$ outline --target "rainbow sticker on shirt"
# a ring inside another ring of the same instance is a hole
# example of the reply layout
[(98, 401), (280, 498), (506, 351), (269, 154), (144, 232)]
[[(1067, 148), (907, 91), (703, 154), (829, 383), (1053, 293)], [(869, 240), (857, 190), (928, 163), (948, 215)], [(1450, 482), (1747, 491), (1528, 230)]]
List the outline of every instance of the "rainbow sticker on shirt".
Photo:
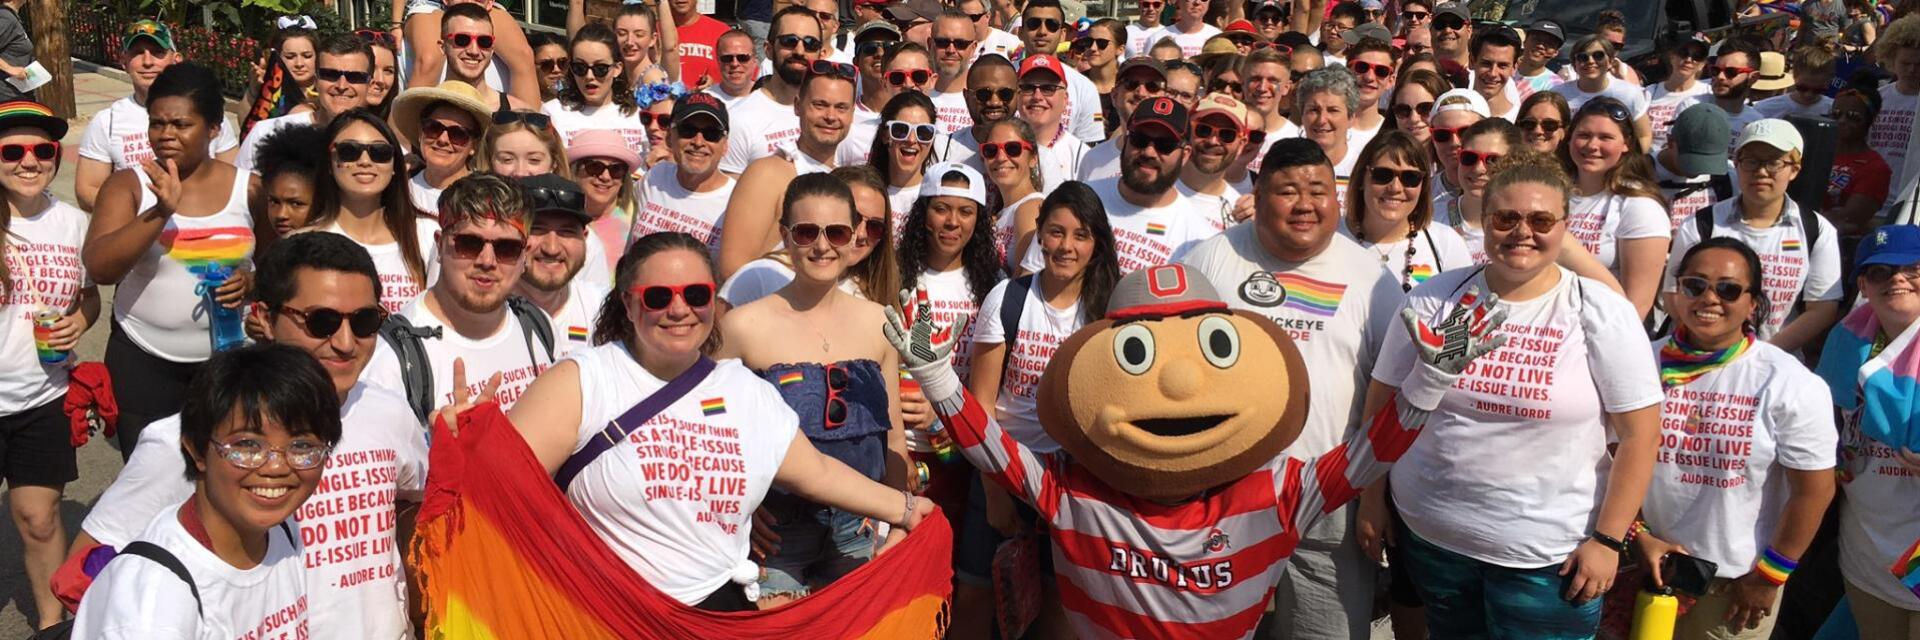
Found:
[(1273, 278), (1284, 287), (1285, 295), (1281, 307), (1323, 317), (1332, 317), (1337, 311), (1347, 285), (1326, 282), (1291, 273), (1276, 273)]
[(1437, 273), (1431, 265), (1414, 265), (1409, 272), (1410, 283), (1414, 285), (1421, 284)]
[(782, 387), (800, 383), (804, 380), (804, 375), (798, 371), (793, 371), (781, 375), (778, 379), (778, 384)]
[(1791, 238), (1783, 241), (1781, 247), (1783, 251), (1797, 251), (1802, 249), (1803, 245), (1801, 240), (1796, 238)]
[(1145, 231), (1148, 235), (1161, 236), (1165, 235), (1167, 231), (1166, 225), (1159, 223), (1148, 223), (1146, 226)]
[(725, 402), (723, 397), (716, 397), (701, 401), (701, 408), (703, 415), (709, 417), (724, 414), (726, 411)]
[(160, 239), (161, 246), (166, 248), (168, 257), (181, 264), (193, 273), (200, 274), (220, 268), (230, 270), (242, 264), (253, 250), (254, 238), (251, 228), (243, 226), (196, 229), (169, 228), (162, 232)]
[(1920, 540), (1906, 550), (1907, 551), (1899, 555), (1895, 563), (1890, 567), (1890, 571), (1899, 579), (1902, 584), (1918, 596), (1920, 596)]
[(568, 336), (570, 340), (578, 342), (586, 342), (589, 338), (589, 332), (586, 327), (578, 326), (569, 326), (568, 331)]

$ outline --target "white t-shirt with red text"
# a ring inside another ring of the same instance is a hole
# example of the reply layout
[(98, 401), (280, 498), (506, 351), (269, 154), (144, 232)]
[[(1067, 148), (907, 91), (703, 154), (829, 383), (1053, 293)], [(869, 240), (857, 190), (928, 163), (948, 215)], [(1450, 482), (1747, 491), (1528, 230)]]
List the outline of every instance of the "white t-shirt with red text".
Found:
[(1594, 196), (1571, 195), (1569, 199), (1568, 230), (1599, 262), (1617, 275), (1620, 270), (1615, 262), (1619, 241), (1645, 238), (1670, 238), (1672, 226), (1668, 214), (1658, 201), (1645, 197), (1626, 197), (1604, 191)]
[(1840, 568), (1847, 581), (1885, 602), (1911, 612), (1920, 612), (1920, 597), (1912, 592), (1889, 570), (1920, 537), (1920, 509), (1914, 508), (1915, 495), (1920, 495), (1920, 471), (1901, 465), (1898, 450), (1860, 435), (1857, 423), (1859, 411), (1847, 414), (1849, 441), (1862, 443), (1858, 458), (1847, 463), (1853, 479), (1840, 485), (1846, 497), (1840, 501)]
[(1212, 227), (1216, 233), (1225, 231), (1227, 227), (1235, 224), (1232, 218), (1233, 208), (1243, 193), (1231, 183), (1225, 183), (1220, 194), (1203, 193), (1190, 188), (1183, 182), (1176, 182), (1175, 188), (1188, 199), (1195, 212), (1200, 214)]
[[(464, 361), (468, 394), (477, 394), (494, 373), (502, 374), (495, 396), (503, 411), (511, 408), (538, 374), (550, 367), (554, 361), (535, 337), (527, 335), (515, 315), (503, 306), (499, 312), (504, 317), (499, 327), (492, 335), (477, 339), (462, 336), (427, 309), (426, 298), (421, 297), (395, 313), (408, 319), (416, 329), (440, 334), (422, 339), (432, 378), (432, 396), (434, 409), (452, 404), (454, 388), (453, 365), (456, 358)], [(381, 339), (361, 377), (363, 383), (383, 387), (405, 396), (406, 390), (399, 357), (386, 340)]]
[[(1680, 112), (1704, 100), (1711, 100), (1711, 85), (1706, 82), (1695, 82), (1691, 87), (1678, 91), (1667, 88), (1663, 82), (1646, 88), (1649, 99), (1648, 113), (1652, 137), (1652, 148), (1656, 153), (1665, 147), (1673, 121)], [(1570, 128), (1572, 123), (1562, 123), (1562, 128)], [(1736, 138), (1739, 131), (1734, 131)]]
[[(110, 164), (115, 171), (135, 166), (154, 157), (148, 139), (149, 114), (146, 107), (136, 102), (131, 95), (112, 102), (107, 110), (94, 114), (83, 135), (78, 152), (80, 157)], [(238, 130), (231, 116), (224, 116), (220, 132), (209, 143), (209, 155), (217, 155), (236, 148), (239, 144)]]
[[(1220, 234), (1212, 222), (1186, 197), (1175, 191), (1171, 202), (1165, 205), (1148, 208), (1130, 203), (1120, 195), (1120, 178), (1113, 178), (1089, 184), (1105, 206), (1114, 235), (1120, 268), (1123, 274), (1147, 267), (1178, 262), (1199, 243)], [(1029, 272), (1038, 272), (1044, 265), (1036, 234), (1019, 267)]]
[(352, 240), (368, 252), (380, 277), (380, 305), (390, 313), (396, 313), (414, 301), (437, 279), (438, 261), (436, 237), (441, 230), (439, 223), (432, 218), (416, 217), (414, 221), (416, 237), (427, 282), (416, 280), (409, 269), (399, 242), (371, 244), (360, 242), (344, 232), (337, 222), (319, 231), (337, 234)]
[(800, 132), (799, 118), (793, 105), (777, 103), (763, 90), (756, 90), (737, 105), (729, 108), (730, 131), (728, 138), (728, 146), (719, 166), (722, 171), (736, 175), (741, 173), (755, 160), (773, 155), (780, 146), (797, 139)]
[[(648, 583), (684, 604), (697, 604), (731, 579), (746, 585), (759, 576), (748, 556), (752, 514), (763, 500), (798, 431), (798, 418), (775, 389), (735, 359), (721, 360), (702, 382), (584, 467), (564, 491), (591, 528)], [(581, 404), (575, 451), (602, 434), (613, 421), (668, 383), (642, 368), (621, 343), (610, 343), (568, 355), (580, 368)]]
[(970, 370), (973, 337), (978, 333), (979, 323), (976, 312), (978, 308), (966, 270), (962, 267), (943, 272), (927, 269), (919, 274), (917, 284), (925, 288), (932, 312), (935, 325), (939, 327), (957, 326), (962, 322), (967, 322), (967, 332), (960, 337), (953, 350), (951, 364), (960, 379), (967, 380)]
[(1902, 94), (1895, 83), (1888, 83), (1880, 89), (1882, 106), (1869, 131), (1869, 147), (1880, 154), (1889, 166), (1894, 186), (1905, 185), (1910, 182), (1906, 166), (1907, 156), (1915, 131), (1914, 125), (1916, 113), (1920, 113), (1920, 93)]
[[(1391, 472), (1394, 502), (1412, 531), (1443, 549), (1498, 566), (1529, 569), (1559, 564), (1585, 539), (1604, 499), (1609, 466), (1607, 416), (1655, 405), (1663, 399), (1655, 362), (1634, 306), (1604, 285), (1555, 266), (1560, 281), (1548, 292), (1529, 300), (1499, 302), (1509, 315), (1499, 330), (1507, 339), (1503, 346), (1470, 364), (1428, 419), (1425, 431)], [(1465, 288), (1475, 285), (1487, 292), (1483, 270), (1471, 269), (1443, 273), (1410, 292), (1406, 305), (1421, 320), (1435, 325), (1451, 312)], [(1386, 385), (1401, 387), (1413, 370), (1417, 352), (1405, 330), (1388, 331), (1372, 377)]]
[(936, 122), (940, 132), (949, 135), (973, 125), (973, 120), (965, 99), (964, 91), (945, 93), (931, 90), (928, 94), (937, 109)]
[(163, 548), (177, 559), (194, 581), (191, 587), (171, 570), (148, 558), (126, 555), (115, 557), (95, 578), (76, 612), (71, 638), (138, 638), (148, 640), (209, 640), (311, 638), (309, 588), (301, 557), (304, 549), (278, 526), (268, 529), (269, 542), (262, 563), (250, 569), (239, 569), (227, 563), (193, 537), (180, 522), (177, 503), (157, 514), (136, 538)]
[(677, 177), (677, 163), (667, 162), (651, 168), (638, 190), (637, 205), (639, 213), (630, 237), (639, 238), (655, 232), (668, 231), (684, 232), (707, 244), (710, 251), (717, 255), (723, 224), (723, 214), (737, 181), (734, 177), (722, 174), (725, 179), (724, 185), (711, 191), (695, 192), (682, 187)]
[(569, 143), (580, 132), (594, 130), (608, 130), (620, 133), (629, 147), (644, 158), (650, 145), (645, 127), (638, 118), (639, 110), (635, 109), (632, 114), (624, 113), (621, 105), (611, 102), (600, 106), (586, 105), (574, 109), (555, 98), (543, 104), (540, 110), (551, 118), (554, 130), (559, 133), (563, 144)]
[(596, 326), (600, 311), (610, 291), (610, 287), (576, 278), (568, 284), (568, 300), (558, 313), (549, 313), (548, 318), (555, 337), (555, 357), (563, 357), (574, 351), (588, 348), (591, 344), (591, 334)]
[[(1039, 283), (1040, 277), (1035, 275), (1026, 295), (1018, 302), (1023, 305), (1011, 350), (1003, 352), (1005, 362), (995, 406), (995, 418), (1006, 431), (1035, 453), (1048, 454), (1058, 450), (1060, 445), (1049, 437), (1041, 425), (1036, 402), (1040, 378), (1061, 343), (1085, 324), (1080, 301), (1076, 299), (1067, 309), (1056, 308), (1046, 302)], [(973, 332), (974, 344), (1007, 345), (1009, 330), (1003, 326), (1001, 316), (1012, 280), (1006, 280), (998, 284), (981, 304)]]
[[(1667, 387), (1661, 415), (1661, 441), (1649, 490), (1642, 508), (1649, 529), (1659, 538), (1686, 546), (1688, 554), (1717, 563), (1717, 577), (1732, 579), (1748, 573), (1763, 548), (1770, 544), (1789, 494), (1785, 470), (1820, 471), (1834, 468), (1839, 437), (1832, 418), (1832, 400), (1826, 384), (1790, 354), (1762, 341), (1755, 341), (1743, 356), (1684, 385)], [(1667, 340), (1652, 345), (1656, 355)]]
[(0, 332), (0, 362), (13, 363), (0, 369), (0, 416), (12, 415), (62, 399), (67, 392), (68, 370), (74, 354), (60, 364), (41, 363), (36, 352), (34, 314), (42, 309), (68, 313), (74, 310), (83, 289), (93, 285), (80, 258), (90, 217), (78, 209), (49, 196), (46, 209), (30, 214), (14, 211), (0, 247), (11, 281), (0, 301), (0, 312), (5, 319)]
[[(1821, 216), (1814, 217), (1821, 230), (1819, 240), (1809, 246), (1805, 225), (1809, 222), (1790, 197), (1784, 201), (1785, 210), (1773, 227), (1753, 228), (1740, 219), (1736, 198), (1720, 202), (1696, 215), (1713, 215), (1714, 236), (1728, 236), (1741, 240), (1759, 255), (1763, 269), (1762, 287), (1767, 294), (1771, 307), (1765, 321), (1756, 331), (1761, 340), (1770, 339), (1788, 322), (1798, 315), (1793, 312), (1796, 302), (1838, 301), (1842, 296), (1842, 268), (1837, 230)], [(1675, 292), (1681, 257), (1701, 240), (1696, 221), (1690, 217), (1676, 228), (1663, 280), (1663, 292)]]

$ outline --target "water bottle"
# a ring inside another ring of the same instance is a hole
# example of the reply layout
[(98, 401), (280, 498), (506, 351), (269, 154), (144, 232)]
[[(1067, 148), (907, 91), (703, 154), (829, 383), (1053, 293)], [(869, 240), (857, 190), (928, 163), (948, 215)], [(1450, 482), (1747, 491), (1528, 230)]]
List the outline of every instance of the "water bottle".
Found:
[(232, 267), (216, 266), (202, 272), (198, 289), (207, 312), (209, 323), (211, 347), (215, 353), (243, 346), (246, 342), (243, 314), (239, 309), (229, 308), (216, 301), (216, 292), (232, 273)]
[(1676, 625), (1679, 603), (1671, 588), (1661, 587), (1642, 590), (1636, 597), (1633, 623), (1629, 636), (1630, 640), (1672, 640)]

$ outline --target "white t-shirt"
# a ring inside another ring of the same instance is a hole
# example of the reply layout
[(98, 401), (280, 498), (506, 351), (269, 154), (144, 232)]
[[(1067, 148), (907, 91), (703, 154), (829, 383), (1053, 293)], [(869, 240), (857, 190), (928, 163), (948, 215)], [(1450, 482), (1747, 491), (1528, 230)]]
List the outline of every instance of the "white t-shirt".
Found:
[[(464, 360), (468, 392), (476, 395), (494, 373), (501, 373), (501, 381), (495, 396), (503, 411), (511, 408), (538, 374), (550, 367), (554, 361), (534, 337), (527, 335), (514, 314), (503, 306), (500, 311), (504, 320), (493, 335), (478, 339), (469, 339), (448, 326), (427, 309), (424, 295), (395, 313), (410, 321), (418, 329), (440, 332), (438, 337), (425, 337), (423, 342), (431, 374), (435, 409), (453, 403), (453, 365), (456, 358)], [(406, 396), (406, 389), (399, 357), (386, 340), (381, 339), (361, 377), (363, 383), (382, 387)], [(565, 341), (556, 335), (556, 343)]]
[(1069, 132), (1061, 132), (1051, 146), (1041, 146), (1037, 151), (1042, 182), (1041, 192), (1050, 193), (1061, 184), (1074, 178), (1078, 174), (1080, 165), (1088, 149), (1084, 142)]
[(1069, 130), (1080, 141), (1097, 141), (1106, 138), (1105, 118), (1100, 99), (1101, 93), (1096, 86), (1083, 74), (1071, 68), (1064, 68), (1065, 82), (1069, 95), (1062, 121), (1068, 124)]
[[(1847, 462), (1854, 479), (1841, 485), (1847, 498), (1840, 501), (1840, 566), (1846, 581), (1884, 601), (1911, 612), (1920, 612), (1920, 600), (1888, 570), (1920, 536), (1920, 509), (1913, 508), (1915, 496), (1920, 494), (1920, 473), (1901, 464), (1896, 450), (1859, 434), (1857, 424), (1847, 424), (1849, 436), (1865, 443), (1861, 458)], [(1857, 420), (1858, 412), (1849, 412), (1848, 422)]]
[(1148, 36), (1146, 46), (1150, 48), (1152, 44), (1165, 37), (1169, 37), (1181, 47), (1183, 57), (1190, 58), (1199, 55), (1206, 41), (1215, 35), (1222, 33), (1220, 29), (1210, 24), (1202, 23), (1199, 29), (1190, 34), (1180, 31), (1177, 24), (1166, 24)]
[(1643, 238), (1670, 238), (1672, 226), (1665, 208), (1656, 200), (1644, 197), (1626, 197), (1607, 192), (1591, 196), (1572, 195), (1569, 199), (1568, 231), (1604, 266), (1618, 274), (1620, 270), (1615, 262), (1619, 241)]
[(955, 372), (963, 382), (968, 378), (973, 350), (972, 342), (980, 324), (976, 317), (977, 306), (967, 271), (963, 267), (944, 272), (928, 269), (921, 272), (918, 278), (918, 284), (926, 289), (935, 325), (941, 327), (957, 326), (963, 321), (967, 321), (966, 333), (958, 338), (952, 353), (951, 364)]
[[(1656, 152), (1666, 146), (1672, 122), (1680, 112), (1704, 100), (1711, 101), (1711, 85), (1705, 82), (1695, 82), (1687, 89), (1676, 91), (1668, 89), (1663, 82), (1646, 88), (1649, 98), (1648, 114), (1653, 141), (1652, 147)], [(1569, 127), (1571, 123), (1562, 123), (1564, 127)], [(1734, 131), (1736, 139), (1739, 131)]]
[(1110, 137), (1093, 146), (1084, 153), (1081, 159), (1074, 179), (1087, 183), (1112, 178), (1118, 178), (1121, 174), (1121, 143), (1124, 136), (1124, 131), (1116, 131), (1116, 135)]
[(1880, 154), (1889, 167), (1893, 185), (1908, 185), (1912, 180), (1906, 167), (1906, 161), (1915, 130), (1914, 126), (1916, 112), (1920, 112), (1920, 93), (1902, 94), (1895, 83), (1888, 83), (1881, 88), (1882, 107), (1869, 131), (1869, 147)]
[(1759, 113), (1764, 118), (1775, 118), (1784, 119), (1792, 115), (1825, 117), (1830, 111), (1833, 101), (1831, 97), (1822, 95), (1811, 105), (1803, 105), (1793, 100), (1792, 94), (1783, 94), (1752, 103), (1749, 108)]
[[(1609, 466), (1607, 416), (1658, 404), (1663, 397), (1654, 360), (1636, 311), (1626, 299), (1599, 282), (1582, 279), (1557, 266), (1560, 280), (1551, 291), (1528, 301), (1500, 301), (1509, 316), (1499, 330), (1508, 338), (1504, 346), (1470, 364), (1427, 421), (1425, 431), (1393, 468), (1391, 488), (1401, 514), (1412, 531), (1443, 549), (1502, 567), (1535, 568), (1561, 563), (1588, 534), (1604, 497)], [(1458, 270), (1441, 274), (1411, 292), (1406, 304), (1420, 320), (1435, 324), (1452, 310), (1469, 279), (1486, 291), (1482, 270)], [(1405, 383), (1414, 366), (1416, 351), (1405, 331), (1388, 331), (1372, 379), (1397, 387)], [(1586, 326), (1603, 333), (1588, 336)]]
[(1308, 420), (1298, 439), (1282, 454), (1303, 460), (1322, 455), (1360, 428), (1366, 373), (1372, 369), (1384, 333), (1402, 332), (1394, 315), (1404, 296), (1396, 281), (1380, 267), (1378, 259), (1343, 236), (1334, 236), (1326, 249), (1305, 263), (1288, 263), (1273, 257), (1258, 242), (1256, 224), (1241, 224), (1200, 245), (1182, 260), (1208, 279), (1231, 307), (1264, 315), (1280, 326), (1292, 339), (1309, 371), (1316, 372), (1309, 388)]
[[(1132, 204), (1119, 195), (1119, 177), (1091, 183), (1090, 186), (1104, 204), (1115, 239), (1118, 261), (1123, 274), (1147, 267), (1177, 262), (1201, 242), (1220, 234), (1207, 215), (1175, 190), (1172, 201), (1164, 206), (1147, 208)], [(1029, 246), (1020, 265), (1021, 269), (1031, 272), (1038, 272), (1044, 265), (1037, 233)]]
[[(104, 111), (95, 114), (84, 132), (78, 153), (81, 157), (110, 164), (113, 170), (127, 169), (154, 157), (148, 141), (149, 114), (146, 108), (129, 96), (115, 101)], [(209, 155), (220, 154), (239, 146), (238, 130), (231, 116), (224, 116), (220, 131), (209, 143)]]
[(1016, 253), (1013, 249), (1018, 211), (1025, 203), (1037, 200), (1044, 200), (1045, 195), (1034, 191), (1019, 199), (1005, 204), (994, 218), (994, 237), (996, 253), (1000, 256), (1001, 262), (1010, 274), (1019, 271), (1019, 263), (1015, 261)]
[(942, 160), (966, 164), (985, 176), (986, 172), (983, 159), (977, 154), (978, 143), (973, 134), (973, 130), (970, 126), (948, 135), (938, 148), (934, 156)]
[[(749, 262), (736, 271), (720, 288), (716, 295), (733, 307), (743, 306), (775, 292), (789, 284), (796, 275), (791, 267), (777, 259), (763, 257)], [(840, 280), (837, 286), (841, 291), (864, 298), (852, 278)]]
[(858, 101), (852, 123), (848, 128), (848, 134), (835, 149), (835, 162), (841, 166), (849, 166), (867, 163), (880, 125), (880, 120), (878, 112), (866, 109)]
[(1128, 23), (1126, 27), (1128, 40), (1125, 44), (1125, 49), (1123, 59), (1138, 56), (1148, 55), (1149, 49), (1158, 39), (1157, 34), (1165, 25), (1149, 27), (1134, 23)]
[(1555, 86), (1552, 90), (1566, 97), (1571, 111), (1577, 112), (1586, 102), (1596, 97), (1608, 97), (1616, 99), (1626, 106), (1636, 119), (1648, 113), (1649, 103), (1646, 91), (1642, 88), (1609, 75), (1604, 77), (1609, 84), (1599, 92), (1589, 93), (1581, 89), (1575, 81), (1567, 81)]
[(380, 278), (381, 289), (380, 296), (381, 306), (390, 313), (396, 313), (419, 297), (437, 279), (438, 261), (435, 238), (440, 231), (438, 221), (427, 217), (416, 217), (414, 221), (417, 242), (428, 282), (424, 284), (414, 278), (407, 265), (399, 243), (370, 244), (361, 242), (346, 234), (336, 222), (318, 231), (337, 234), (352, 240), (370, 254)]
[[(1793, 316), (1792, 310), (1797, 301), (1838, 301), (1842, 296), (1842, 271), (1837, 230), (1821, 216), (1814, 217), (1821, 230), (1817, 243), (1807, 247), (1804, 215), (1791, 199), (1787, 199), (1781, 219), (1769, 228), (1753, 228), (1739, 218), (1738, 199), (1718, 203), (1703, 213), (1714, 217), (1714, 236), (1729, 236), (1741, 240), (1759, 255), (1763, 268), (1762, 286), (1770, 301), (1770, 312), (1757, 333), (1761, 340), (1772, 338)], [(1676, 228), (1663, 280), (1663, 292), (1677, 291), (1676, 280), (1682, 256), (1701, 240), (1696, 222), (1690, 217)]]
[(0, 362), (14, 363), (0, 369), (0, 416), (12, 415), (62, 399), (66, 393), (72, 353), (62, 364), (47, 365), (38, 359), (33, 333), (35, 312), (45, 309), (67, 313), (77, 306), (82, 290), (93, 285), (80, 258), (90, 217), (76, 208), (49, 196), (47, 208), (29, 215), (15, 210), (0, 248), (12, 282), (0, 299), (0, 314), (4, 314), (4, 329), (0, 329)]
[[(1673, 173), (1663, 164), (1656, 160), (1654, 174), (1659, 183), (1663, 198), (1668, 203), (1668, 214), (1672, 225), (1675, 229), (1696, 212), (1712, 206), (1718, 197), (1711, 183), (1711, 177), (1705, 175), (1686, 178)], [(1734, 178), (1734, 171), (1730, 158), (1728, 164), (1728, 184), (1731, 188), (1730, 197), (1737, 197), (1739, 192), (1738, 180)]]
[(939, 133), (950, 134), (972, 126), (973, 120), (967, 105), (963, 87), (962, 91), (947, 93), (932, 91), (928, 95), (936, 107), (936, 122), (939, 126)]
[(1404, 237), (1389, 243), (1375, 243), (1357, 239), (1342, 222), (1340, 233), (1377, 257), (1381, 266), (1403, 289), (1420, 284), (1442, 272), (1478, 264), (1464, 239), (1452, 228), (1442, 224), (1430, 224), (1411, 238)]
[(434, 187), (427, 181), (425, 171), (420, 171), (408, 179), (408, 195), (414, 209), (423, 216), (437, 216), (439, 212), (438, 207), (438, 202), (444, 189)]
[(1234, 206), (1242, 194), (1232, 183), (1226, 183), (1221, 194), (1215, 195), (1200, 192), (1190, 188), (1182, 180), (1174, 185), (1182, 196), (1187, 198), (1194, 211), (1209, 222), (1216, 233), (1222, 232), (1228, 227), (1233, 225), (1232, 214)]
[[(202, 362), (212, 354), (209, 317), (202, 296), (196, 291), (201, 280), (196, 271), (217, 267), (229, 269), (250, 266), (255, 240), (247, 201), (248, 181), (244, 173), (235, 175), (228, 200), (221, 210), (206, 216), (189, 217), (178, 213), (168, 217), (158, 238), (140, 256), (117, 287), (112, 315), (129, 339), (147, 353), (174, 362)], [(131, 169), (140, 180), (142, 200), (135, 211), (146, 211), (158, 202), (148, 187), (151, 183), (140, 167)]]
[(734, 177), (722, 174), (726, 181), (719, 188), (704, 192), (694, 192), (682, 187), (677, 178), (677, 164), (666, 162), (652, 168), (641, 183), (637, 200), (639, 216), (634, 222), (631, 237), (638, 238), (659, 231), (677, 231), (687, 233), (707, 244), (711, 252), (718, 254), (725, 208), (738, 181)]
[(726, 152), (719, 165), (721, 170), (736, 175), (741, 174), (752, 161), (772, 155), (782, 145), (798, 138), (800, 131), (799, 119), (792, 105), (778, 103), (763, 90), (756, 90), (753, 94), (728, 109), (731, 125)]
[(568, 285), (568, 300), (559, 312), (547, 314), (555, 337), (556, 356), (563, 357), (572, 352), (588, 348), (591, 344), (591, 334), (596, 326), (600, 311), (611, 289), (606, 286), (576, 278)]
[(1733, 134), (1727, 150), (1729, 157), (1732, 157), (1737, 148), (1741, 133), (1748, 124), (1766, 118), (1762, 113), (1749, 104), (1744, 106), (1739, 112), (1728, 111), (1730, 129)]
[(900, 238), (903, 232), (905, 223), (910, 214), (911, 208), (917, 201), (920, 195), (920, 185), (901, 187), (888, 185), (887, 194), (890, 210), (893, 214), (892, 231), (896, 240)]
[(716, 83), (706, 88), (702, 92), (719, 99), (725, 108), (731, 113), (735, 107), (753, 93), (751, 87), (747, 94), (737, 97), (727, 93), (720, 85)]
[(118, 556), (97, 575), (79, 606), (72, 629), (73, 638), (113, 638), (231, 640), (237, 638), (302, 638), (311, 637), (309, 591), (300, 542), (289, 538), (278, 525), (268, 530), (269, 543), (262, 563), (250, 569), (237, 569), (197, 541), (180, 522), (177, 504), (157, 515), (138, 537), (169, 552), (182, 564), (195, 583), (190, 587), (177, 575), (153, 560), (135, 556)]
[[(1824, 471), (1834, 468), (1839, 437), (1832, 418), (1832, 401), (1827, 385), (1791, 355), (1765, 342), (1757, 341), (1740, 358), (1685, 385), (1667, 387), (1662, 412), (1662, 436), (1652, 480), (1642, 511), (1651, 531), (1663, 540), (1684, 545), (1690, 555), (1717, 563), (1717, 578), (1735, 578), (1748, 573), (1761, 550), (1770, 544), (1789, 493), (1784, 470)], [(1666, 340), (1653, 345), (1656, 355)]]
[[(1057, 309), (1046, 302), (1040, 290), (1039, 276), (1035, 276), (1027, 293), (1020, 301), (1023, 306), (1012, 351), (1002, 351), (1006, 359), (995, 405), (996, 419), (1008, 434), (1038, 454), (1049, 454), (1061, 448), (1046, 433), (1040, 422), (1036, 400), (1040, 378), (1061, 343), (1085, 324), (1080, 301), (1076, 300), (1067, 309)], [(1001, 312), (1011, 280), (999, 282), (981, 304), (973, 333), (975, 344), (1006, 344), (1008, 331), (1002, 324)]]
[(622, 113), (621, 105), (613, 103), (597, 106), (586, 105), (576, 109), (566, 106), (558, 98), (542, 104), (541, 110), (551, 118), (554, 129), (559, 133), (563, 144), (570, 143), (574, 136), (583, 131), (596, 130), (610, 130), (619, 132), (625, 140), (628, 147), (644, 158), (650, 146), (649, 139), (645, 127), (638, 118), (639, 110), (630, 115)]
[[(735, 359), (722, 360), (701, 383), (584, 467), (564, 492), (588, 524), (610, 548), (651, 585), (684, 604), (697, 604), (731, 579), (745, 585), (758, 577), (757, 567), (748, 559), (752, 515), (764, 498), (798, 431), (798, 418), (774, 388)], [(581, 421), (577, 427), (576, 451), (629, 409), (667, 383), (642, 368), (620, 343), (611, 343), (568, 355), (580, 367)]]
[(989, 35), (979, 43), (972, 59), (977, 61), (980, 56), (990, 53), (997, 54), (1014, 61), (1023, 48), (1023, 43), (1018, 37), (1011, 33), (997, 28), (990, 28)]
[(259, 148), (266, 137), (281, 128), (299, 125), (315, 125), (316, 112), (308, 111), (258, 121), (248, 130), (233, 164), (240, 170), (257, 173), (255, 165)]
[[(1445, 225), (1461, 238), (1471, 264), (1486, 264), (1488, 260), (1485, 250), (1485, 232), (1483, 227), (1468, 224), (1463, 220), (1464, 212), (1460, 209), (1459, 196), (1440, 188), (1433, 201), (1434, 222)], [(1448, 269), (1454, 268), (1449, 265)]]

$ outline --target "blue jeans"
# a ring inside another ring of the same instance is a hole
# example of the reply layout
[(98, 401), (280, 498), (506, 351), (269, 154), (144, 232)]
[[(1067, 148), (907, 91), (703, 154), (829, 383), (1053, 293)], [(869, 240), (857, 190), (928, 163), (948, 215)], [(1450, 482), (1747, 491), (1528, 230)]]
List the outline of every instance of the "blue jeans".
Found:
[(768, 499), (764, 505), (778, 523), (772, 529), (781, 538), (776, 552), (762, 561), (763, 575), (760, 581), (762, 594), (804, 596), (812, 590), (826, 586), (872, 559), (878, 540), (875, 528), (862, 517), (813, 504), (793, 496)]
[(1408, 572), (1425, 605), (1429, 632), (1435, 640), (1466, 639), (1565, 640), (1593, 638), (1601, 617), (1602, 599), (1596, 599), (1577, 605), (1563, 598), (1567, 583), (1557, 564), (1533, 569), (1517, 569), (1490, 564), (1440, 548), (1401, 526), (1397, 536), (1408, 565)]

